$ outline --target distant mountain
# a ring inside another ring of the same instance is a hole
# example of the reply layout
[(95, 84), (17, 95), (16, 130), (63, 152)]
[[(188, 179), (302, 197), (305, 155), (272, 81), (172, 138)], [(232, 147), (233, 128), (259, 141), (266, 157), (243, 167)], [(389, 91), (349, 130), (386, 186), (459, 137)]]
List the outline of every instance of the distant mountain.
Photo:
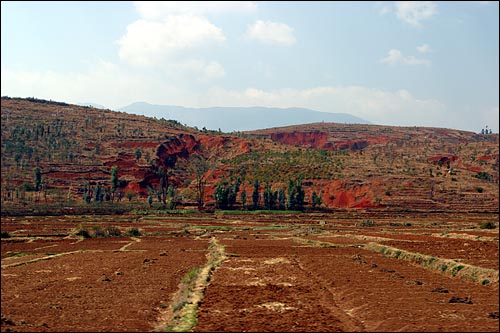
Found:
[(170, 119), (176, 120), (189, 126), (214, 130), (220, 129), (225, 132), (254, 130), (268, 128), (292, 125), (304, 124), (318, 122), (329, 122), (355, 124), (370, 124), (370, 122), (346, 113), (334, 113), (320, 112), (304, 108), (280, 108), (258, 107), (221, 107), (199, 108), (189, 108), (177, 106), (159, 105), (155, 105), (143, 102), (137, 102), (121, 108), (120, 107), (119, 111), (152, 117)]

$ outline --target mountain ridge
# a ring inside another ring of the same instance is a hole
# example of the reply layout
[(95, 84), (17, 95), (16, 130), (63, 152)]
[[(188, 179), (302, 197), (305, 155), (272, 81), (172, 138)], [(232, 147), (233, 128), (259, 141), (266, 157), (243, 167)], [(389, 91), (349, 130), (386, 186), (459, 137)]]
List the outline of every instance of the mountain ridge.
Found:
[[(216, 188), (226, 187), (239, 177), (241, 190), (250, 195), (256, 180), (261, 183), (260, 194), (268, 184), (275, 191), (286, 189), (290, 180), (302, 180), (306, 203), (310, 207), (314, 193), (322, 195), (322, 207), (330, 209), (376, 209), (384, 211), (408, 210), (425, 212), (450, 211), (498, 212), (499, 134), (480, 134), (455, 129), (420, 127), (403, 127), (363, 124), (318, 123), (274, 128), (251, 132), (224, 133), (187, 127), (174, 120), (158, 119), (138, 115), (31, 98), (25, 99), (2, 97), (1, 105), (2, 149), (1, 188), (2, 208), (6, 204), (16, 207), (40, 202), (40, 194), (33, 190), (33, 168), (39, 168), (45, 184), (44, 202), (87, 207), (83, 198), (85, 193), (93, 193), (99, 184), (111, 193), (110, 175), (113, 167), (117, 166), (120, 173), (117, 193), (134, 195), (133, 204), (147, 206), (147, 196), (161, 194), (159, 168), (167, 167), (168, 184), (174, 186), (179, 204), (192, 205), (196, 199), (196, 180), (191, 169), (193, 162), (201, 158), (211, 165), (206, 174), (205, 203), (214, 206)], [(259, 207), (263, 207), (262, 197)]]
[(136, 102), (117, 109), (119, 111), (159, 118), (174, 119), (189, 126), (199, 128), (205, 128), (211, 130), (220, 130), (224, 132), (243, 131), (255, 130), (276, 127), (322, 122), (348, 123), (355, 124), (371, 124), (370, 122), (355, 116), (345, 113), (336, 113), (322, 112), (305, 108), (296, 107), (284, 108), (258, 106), (242, 107), (212, 107), (196, 108), (180, 106), (152, 104), (145, 102)]

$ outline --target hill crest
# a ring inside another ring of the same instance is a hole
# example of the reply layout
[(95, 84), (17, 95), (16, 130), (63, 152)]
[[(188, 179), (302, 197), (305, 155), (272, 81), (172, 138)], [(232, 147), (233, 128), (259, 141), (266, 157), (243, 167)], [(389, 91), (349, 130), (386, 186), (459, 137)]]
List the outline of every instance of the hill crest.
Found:
[(126, 113), (49, 101), (7, 98), (1, 99), (2, 140), (2, 205), (34, 202), (36, 196), (30, 189), (33, 183), (33, 169), (38, 166), (46, 183), (49, 202), (61, 200), (68, 205), (80, 205), (85, 191), (99, 184), (110, 190), (110, 176), (113, 165), (119, 168), (120, 192), (133, 194), (135, 203), (147, 205), (148, 194), (159, 189), (158, 167), (168, 166), (169, 184), (175, 187), (179, 204), (193, 204), (196, 200), (196, 182), (191, 167), (194, 155), (210, 162), (211, 167), (206, 173), (207, 188), (204, 196), (206, 204), (214, 204), (214, 193), (218, 185), (234, 183), (239, 176), (241, 183), (238, 201), (243, 190), (250, 196), (256, 179), (262, 184), (261, 191), (268, 182), (274, 192), (285, 188), (290, 179), (301, 179), (305, 193), (306, 205), (310, 205), (313, 192), (322, 195), (322, 207), (332, 209), (362, 209), (444, 211), (449, 210), (498, 212), (498, 183), (499, 155), (498, 134), (486, 135), (452, 129), (417, 127), (401, 127), (360, 124), (315, 123), (230, 134), (186, 127), (175, 120), (155, 119)]

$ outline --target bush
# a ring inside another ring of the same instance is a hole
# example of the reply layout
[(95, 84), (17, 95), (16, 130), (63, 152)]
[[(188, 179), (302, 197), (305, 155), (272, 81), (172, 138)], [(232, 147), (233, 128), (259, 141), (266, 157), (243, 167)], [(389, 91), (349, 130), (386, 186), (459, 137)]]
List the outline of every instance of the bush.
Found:
[(476, 190), (478, 193), (482, 193), (483, 192), (483, 188), (478, 186), (477, 188), (476, 186)]
[(129, 229), (128, 229), (126, 233), (128, 235), (126, 236), (136, 237), (141, 236), (141, 233), (137, 227), (133, 227)]
[(479, 172), (475, 175), (473, 176), (476, 178), (489, 181), (493, 181), (494, 179), (492, 175), (487, 172), (481, 171), (483, 172)]
[(369, 219), (367, 220), (365, 220), (359, 223), (358, 225), (364, 227), (370, 227), (375, 226), (375, 222), (373, 220)]
[(495, 223), (490, 221), (491, 222), (484, 222), (480, 224), (480, 228), (483, 229), (494, 229), (496, 228), (496, 224)]
[(1, 238), (10, 238), (10, 234), (6, 231), (2, 231), (0, 237)]
[(80, 236), (86, 238), (91, 238), (91, 236), (87, 229), (81, 229), (75, 234), (78, 236)]
[(122, 235), (121, 231), (118, 227), (114, 226), (106, 226), (104, 230), (105, 237), (118, 237)]
[(100, 226), (94, 226), (93, 229), (93, 237), (97, 238), (101, 237), (105, 237), (105, 233), (104, 232)]

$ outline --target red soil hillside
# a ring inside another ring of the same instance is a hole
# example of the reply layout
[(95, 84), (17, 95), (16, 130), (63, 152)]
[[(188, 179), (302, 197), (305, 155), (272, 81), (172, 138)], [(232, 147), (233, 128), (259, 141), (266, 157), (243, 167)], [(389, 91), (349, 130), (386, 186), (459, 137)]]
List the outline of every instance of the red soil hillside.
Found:
[(306, 208), (310, 205), (313, 191), (322, 197), (322, 207), (349, 209), (498, 211), (499, 136), (495, 134), (484, 135), (449, 129), (417, 127), (400, 127), (322, 123), (269, 129), (234, 135), (198, 130), (184, 126), (174, 120), (157, 119), (118, 112), (49, 101), (31, 99), (1, 98), (2, 149), (1, 172), (2, 205), (30, 204), (41, 198), (32, 189), (34, 181), (34, 167), (40, 167), (46, 200), (53, 203), (62, 202), (66, 205), (81, 204), (85, 187), (95, 187), (98, 183), (109, 191), (111, 187), (111, 167), (118, 166), (119, 185), (118, 190), (135, 194), (133, 201), (147, 203), (148, 191), (160, 188), (159, 167), (168, 171), (168, 184), (175, 187), (177, 201), (182, 204), (196, 202), (196, 184), (194, 175), (190, 170), (192, 156), (200, 156), (209, 163), (205, 201), (209, 203), (214, 201), (212, 194), (219, 183), (231, 183), (240, 178), (241, 190), (237, 197), (237, 207), (241, 202), (240, 195), (243, 188), (247, 195), (247, 205), (251, 202), (254, 180), (260, 180), (261, 198), (265, 183), (269, 183), (273, 190), (286, 189), (289, 179), (301, 179), (305, 193)]

